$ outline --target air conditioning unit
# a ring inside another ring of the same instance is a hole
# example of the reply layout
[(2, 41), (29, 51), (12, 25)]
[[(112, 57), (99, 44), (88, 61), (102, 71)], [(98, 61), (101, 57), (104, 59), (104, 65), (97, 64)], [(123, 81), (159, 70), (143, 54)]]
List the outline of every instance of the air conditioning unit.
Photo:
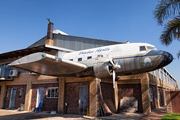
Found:
[(18, 70), (10, 70), (9, 75), (11, 77), (17, 76), (18, 72)]
[(29, 75), (37, 75), (37, 73), (31, 72), (29, 72)]

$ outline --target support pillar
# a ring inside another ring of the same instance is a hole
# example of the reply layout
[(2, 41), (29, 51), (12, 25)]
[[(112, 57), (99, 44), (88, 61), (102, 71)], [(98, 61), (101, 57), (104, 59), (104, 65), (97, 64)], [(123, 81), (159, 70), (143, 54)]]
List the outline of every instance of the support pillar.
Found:
[(99, 91), (98, 84), (100, 83), (100, 79), (96, 78), (94, 80), (90, 82), (90, 99), (89, 112), (90, 116), (99, 116), (100, 115), (99, 108), (100, 110), (99, 99)]
[(156, 107), (159, 108), (160, 108), (160, 105), (159, 98), (160, 100), (159, 95), (161, 93), (157, 92), (159, 91), (157, 84), (156, 86), (156, 92), (155, 90), (156, 94), (155, 98), (156, 97), (155, 99), (157, 100), (155, 101), (156, 103)]
[(118, 85), (116, 80), (115, 84), (114, 93), (114, 104), (117, 112), (118, 108)]
[(4, 108), (4, 99), (6, 95), (6, 85), (4, 81), (1, 85), (1, 89), (0, 98), (0, 108)]
[(27, 83), (26, 91), (25, 100), (24, 111), (31, 111), (31, 107), (32, 93), (32, 82), (30, 79)]
[(166, 95), (165, 90), (166, 92), (165, 88), (161, 89), (163, 90), (163, 102), (165, 106), (166, 104)]
[(172, 113), (172, 107), (171, 100), (170, 91), (166, 91), (166, 99), (167, 109), (167, 113)]
[(142, 100), (142, 105), (143, 113), (145, 113), (146, 114), (151, 112), (150, 96), (149, 91), (149, 78), (148, 73), (141, 74), (143, 75), (141, 78), (141, 86)]
[(59, 78), (59, 88), (58, 101), (58, 113), (59, 113), (63, 114), (64, 112), (64, 100), (65, 92), (64, 94), (65, 90), (65, 79), (63, 78)]

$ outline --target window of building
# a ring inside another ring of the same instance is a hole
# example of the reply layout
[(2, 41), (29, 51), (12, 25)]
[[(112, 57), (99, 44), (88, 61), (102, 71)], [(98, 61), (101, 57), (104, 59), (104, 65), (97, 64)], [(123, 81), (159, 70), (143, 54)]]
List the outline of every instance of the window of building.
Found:
[(23, 88), (20, 88), (19, 91), (19, 97), (21, 97), (23, 92)]
[(48, 88), (47, 89), (47, 98), (58, 98), (58, 87), (50, 87)]
[(7, 91), (7, 96), (5, 97), (9, 97), (10, 93), (10, 88), (8, 88)]
[(146, 51), (146, 47), (144, 46), (140, 46), (140, 51)]
[(78, 58), (78, 61), (82, 61), (82, 58)]
[(92, 57), (93, 56), (88, 56), (87, 59), (91, 59)]
[(153, 94), (153, 89), (151, 87), (149, 91), (150, 93), (150, 100), (151, 102), (154, 101)]

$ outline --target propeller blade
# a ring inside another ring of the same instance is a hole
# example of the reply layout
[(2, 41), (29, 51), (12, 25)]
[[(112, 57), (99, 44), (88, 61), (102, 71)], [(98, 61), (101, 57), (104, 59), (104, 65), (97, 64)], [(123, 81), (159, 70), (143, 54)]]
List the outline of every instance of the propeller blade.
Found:
[(119, 60), (117, 63), (117, 65), (120, 65), (121, 61)]
[(116, 75), (115, 70), (113, 70), (113, 88), (115, 88), (115, 79)]
[(111, 64), (114, 65), (114, 62), (113, 62), (111, 57), (110, 56), (109, 54), (108, 57), (108, 58)]

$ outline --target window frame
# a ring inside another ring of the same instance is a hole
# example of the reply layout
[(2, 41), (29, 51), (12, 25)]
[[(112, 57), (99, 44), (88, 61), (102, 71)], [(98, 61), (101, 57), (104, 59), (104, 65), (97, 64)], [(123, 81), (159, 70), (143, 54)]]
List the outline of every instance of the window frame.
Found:
[(78, 58), (78, 62), (83, 60), (82, 59), (82, 58)]
[(22, 97), (23, 93), (23, 88), (19, 88), (18, 92), (19, 90), (19, 95), (17, 96)]
[[(147, 50), (146, 46), (140, 46), (139, 47), (139, 51), (145, 51)], [(143, 50), (141, 48), (143, 47)]]
[(92, 59), (92, 56), (88, 56), (87, 59)]
[[(46, 93), (46, 98), (58, 98), (59, 91), (59, 87), (48, 87)], [(51, 95), (52, 89), (54, 89), (54, 97), (52, 97), (52, 93)], [(50, 89), (50, 96), (48, 96), (49, 91)], [(57, 97), (56, 94), (56, 88), (57, 90)]]
[(149, 89), (150, 97), (150, 101), (153, 102), (154, 101), (153, 88), (150, 87)]
[(71, 61), (73, 61), (73, 59), (68, 59)]

